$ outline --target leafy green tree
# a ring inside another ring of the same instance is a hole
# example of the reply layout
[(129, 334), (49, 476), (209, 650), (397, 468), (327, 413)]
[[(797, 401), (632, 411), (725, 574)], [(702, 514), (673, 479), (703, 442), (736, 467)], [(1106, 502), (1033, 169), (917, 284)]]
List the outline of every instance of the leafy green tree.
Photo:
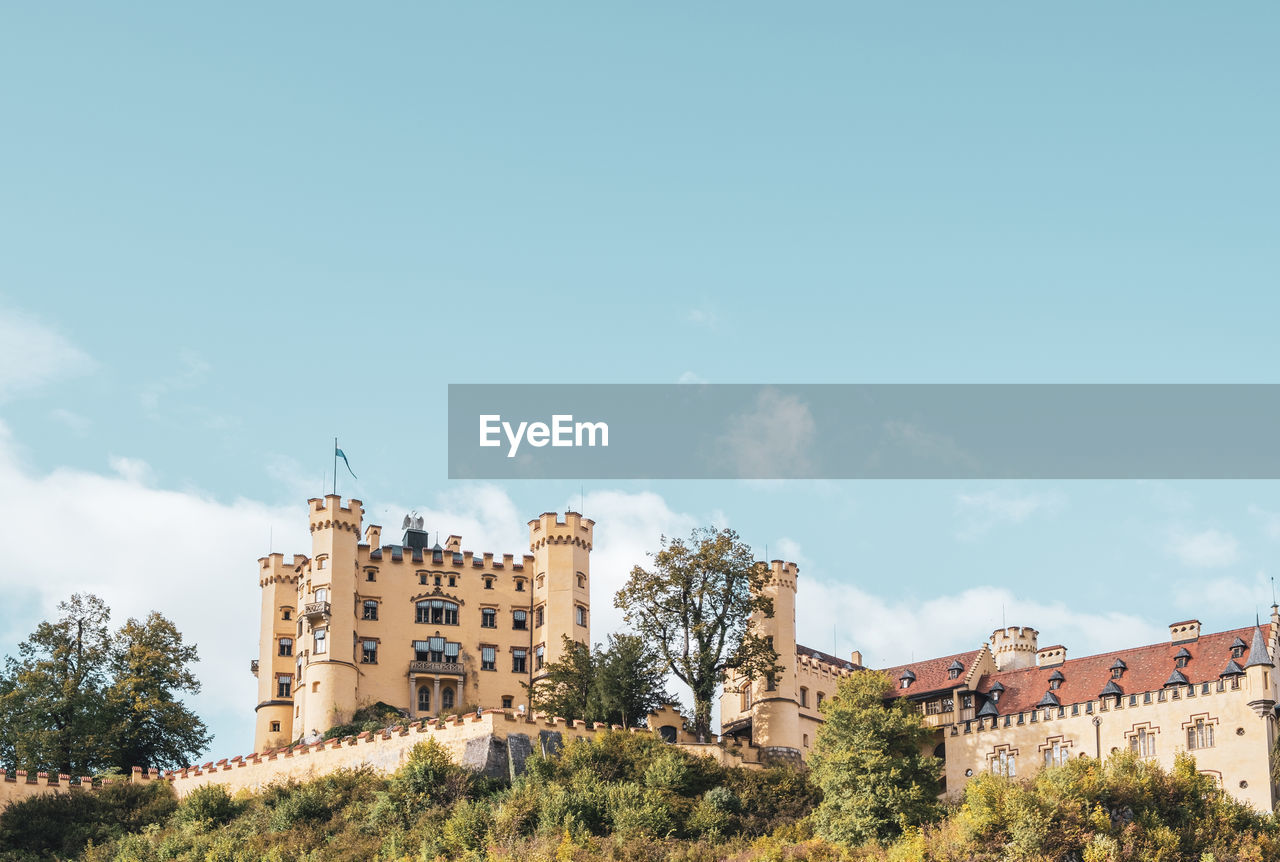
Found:
[(152, 612), (142, 621), (130, 618), (116, 634), (111, 655), (112, 681), (105, 694), (109, 719), (108, 746), (114, 764), (127, 772), (133, 765), (161, 769), (182, 767), (207, 748), (211, 738), (204, 724), (177, 696), (183, 693), (197, 694), (201, 686), (190, 666), (199, 660), (196, 647), (186, 643), (172, 622), (157, 612)]
[(730, 529), (701, 528), (693, 531), (688, 542), (664, 537), (660, 551), (652, 554), (653, 568), (634, 567), (626, 584), (615, 596), (614, 604), (645, 645), (661, 656), (665, 668), (692, 689), (694, 704), (694, 732), (704, 741), (711, 730), (711, 710), (717, 687), (728, 671), (752, 678), (763, 676), (771, 680), (776, 676), (778, 654), (766, 638), (750, 629), (752, 616), (772, 617), (772, 600), (760, 592), (768, 578), (768, 566), (755, 560), (752, 550)]
[(188, 666), (197, 660), (195, 646), (186, 645), (172, 622), (154, 612), (141, 622), (131, 619), (112, 636), (109, 627), (110, 611), (99, 597), (78, 593), (58, 606), (58, 620), (40, 623), (15, 656), (8, 657), (0, 683), (0, 753), (10, 765), (33, 772), (42, 770), (81, 775), (116, 769), (127, 774), (133, 766), (160, 768), (182, 765), (205, 748), (210, 738), (202, 722), (177, 699), (180, 694), (197, 692), (200, 685)]
[(598, 711), (596, 693), (596, 658), (587, 646), (562, 635), (563, 653), (559, 660), (549, 663), (544, 667), (542, 676), (530, 683), (521, 683), (530, 692), (532, 709), (569, 720), (597, 721)]
[(812, 816), (816, 832), (829, 841), (850, 846), (892, 840), (911, 827), (934, 820), (942, 813), (937, 798), (941, 790), (942, 763), (929, 752), (931, 731), (924, 726), (921, 715), (903, 698), (885, 702), (892, 683), (884, 674), (861, 670), (842, 679), (835, 695), (819, 706), (825, 721), (818, 731), (810, 761), (814, 783), (823, 791), (823, 800)]
[(30, 637), (18, 647), (18, 657), (7, 657), (3, 684), (0, 688), (0, 737), (4, 738), (3, 749), (18, 769), (58, 771), (65, 774), (90, 774), (108, 763), (102, 756), (109, 720), (106, 713), (104, 692), (110, 648), (108, 629), (110, 611), (100, 598), (87, 594), (76, 594), (58, 605), (59, 619), (40, 623)]
[(598, 650), (595, 658), (596, 676), (596, 694), (601, 721), (626, 727), (642, 725), (648, 715), (673, 699), (665, 687), (665, 667), (660, 657), (646, 645), (643, 639), (633, 634), (609, 635), (609, 647), (603, 651)]

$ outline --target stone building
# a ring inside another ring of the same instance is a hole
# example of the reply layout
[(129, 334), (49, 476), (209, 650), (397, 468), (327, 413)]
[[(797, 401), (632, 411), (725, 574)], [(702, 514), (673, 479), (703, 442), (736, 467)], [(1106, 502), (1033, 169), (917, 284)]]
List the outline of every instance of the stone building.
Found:
[(561, 654), (563, 637), (590, 644), (590, 557), (594, 522), (576, 513), (545, 513), (529, 522), (530, 552), (520, 559), (462, 550), (460, 536), (449, 536), (444, 545), (432, 544), (420, 520), (407, 519), (400, 544), (383, 544), (380, 525), (364, 525), (362, 501), (329, 496), (308, 501), (312, 553), (287, 560), (279, 553), (258, 560), (262, 603), (259, 656), (251, 665), (258, 679), (255, 749), (261, 752), (350, 721), (356, 709), (381, 702), (402, 710), (410, 720), (486, 708), (517, 709), (527, 704), (526, 684)]
[[(1039, 646), (1039, 632), (1027, 626), (998, 629), (976, 649), (884, 669), (893, 684), (888, 697), (910, 699), (933, 730), (932, 751), (945, 762), (945, 788), (952, 793), (981, 770), (1019, 778), (1077, 756), (1102, 757), (1124, 748), (1169, 768), (1180, 751), (1194, 755), (1197, 767), (1235, 797), (1263, 811), (1272, 811), (1280, 790), (1271, 781), (1278, 701), (1275, 660), (1280, 639), (1280, 608), (1273, 606), (1269, 623), (1204, 634), (1197, 619), (1172, 624), (1168, 641), (1072, 659), (1063, 645)], [(799, 571), (795, 565), (774, 560), (766, 589), (776, 603), (773, 618), (753, 620), (782, 656), (782, 672), (772, 687), (763, 680), (730, 679), (721, 698), (722, 735), (751, 742), (773, 757), (804, 758), (812, 746), (822, 719), (817, 707), (835, 691), (841, 677), (862, 669), (862, 655), (854, 651), (849, 662), (796, 643), (795, 600)]]

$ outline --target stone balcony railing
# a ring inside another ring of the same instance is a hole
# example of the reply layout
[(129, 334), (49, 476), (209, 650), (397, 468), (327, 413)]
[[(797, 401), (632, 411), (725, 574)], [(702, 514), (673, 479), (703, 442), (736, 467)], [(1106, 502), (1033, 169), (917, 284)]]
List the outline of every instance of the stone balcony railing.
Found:
[(327, 600), (320, 602), (314, 602), (306, 604), (303, 611), (304, 616), (309, 618), (318, 617), (328, 617), (330, 614), (330, 604)]
[(409, 672), (416, 673), (441, 674), (459, 676), (464, 676), (464, 667), (460, 662), (411, 661), (409, 665)]
[(251, 673), (255, 676), (257, 676), (259, 672), (259, 660), (255, 659), (250, 661), (250, 667)]

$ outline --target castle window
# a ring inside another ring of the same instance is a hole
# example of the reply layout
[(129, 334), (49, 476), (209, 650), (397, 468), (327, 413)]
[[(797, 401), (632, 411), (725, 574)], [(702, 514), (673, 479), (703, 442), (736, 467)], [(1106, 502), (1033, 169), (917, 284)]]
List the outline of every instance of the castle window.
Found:
[(280, 732), (281, 728), (281, 723), (278, 721), (272, 721), (270, 724), (270, 732)]
[(313, 651), (316, 654), (323, 654), (327, 652), (327, 629), (320, 629), (313, 632), (313, 642), (314, 640)]
[(512, 651), (512, 673), (526, 673), (526, 668), (527, 650), (523, 649), (516, 649)]
[(447, 687), (442, 690), (441, 695), (441, 703), (442, 709), (448, 710), (454, 708), (454, 691), (452, 687)]
[(448, 577), (448, 587), (456, 587), (456, 578), (453, 574)]
[(421, 623), (451, 625), (458, 625), (458, 606), (453, 603), (438, 599), (417, 601), (416, 606), (416, 622)]
[(576, 618), (576, 624), (579, 626), (587, 626), (587, 611), (585, 607), (579, 605), (575, 606)]
[(512, 696), (502, 696), (502, 709), (511, 709), (513, 704), (513, 700)]
[(513, 611), (513, 630), (527, 630), (527, 612), (522, 610)]
[(800, 687), (800, 706), (808, 708), (808, 689), (805, 687)]
[(1061, 684), (1061, 680), (1053, 679), (1049, 681), (1049, 686), (1050, 690), (1058, 690)]
[(959, 677), (960, 671), (954, 668), (948, 669), (948, 675), (949, 679), (955, 679)]
[(1065, 765), (1069, 757), (1069, 748), (1060, 740), (1055, 740), (1045, 746), (1044, 753), (1045, 767)]
[(544, 606), (539, 606), (535, 609), (534, 620), (535, 629), (536, 628), (542, 627), (544, 623)]
[(377, 654), (378, 642), (375, 640), (364, 640), (362, 644), (361, 663), (372, 664), (377, 663)]
[(1186, 667), (1188, 660), (1186, 656), (1176, 658), (1175, 662), (1175, 666), (1180, 669)]
[(328, 600), (328, 590), (325, 588), (319, 588), (315, 590), (314, 599), (315, 602), (324, 602)]
[(1139, 728), (1129, 738), (1130, 750), (1142, 757), (1154, 757), (1156, 753), (1156, 734), (1147, 728)]
[(535, 670), (542, 670), (545, 666), (545, 646), (540, 644), (535, 649)]
[(292, 656), (293, 652), (293, 640), (290, 638), (285, 638), (283, 637), (279, 639), (278, 646), (278, 656)]
[(442, 586), (442, 578), (438, 574), (434, 576), (433, 583), (436, 586)]
[(586, 577), (583, 573), (579, 572), (576, 577), (577, 579), (577, 584), (578, 588), (585, 589), (586, 587)]
[(816, 696), (816, 706), (819, 707), (821, 706), (825, 698), (825, 693), (820, 691)]
[(752, 692), (750, 682), (744, 684), (741, 690), (741, 711), (745, 712), (751, 709), (752, 703)]
[(286, 621), (291, 619), (291, 608), (283, 608), (282, 611), (282, 620), (286, 620)]
[(496, 671), (496, 648), (492, 646), (481, 646), (481, 671)]
[(1193, 724), (1187, 727), (1187, 750), (1196, 750), (1214, 747), (1214, 727), (1212, 723), (1207, 722), (1203, 719), (1197, 719)]
[(524, 579), (519, 578), (515, 580), (515, 590), (522, 593), (525, 589), (525, 583)]
[(372, 582), (376, 581), (376, 570), (372, 569), (368, 569), (366, 572), (366, 582)]
[(1236, 645), (1231, 648), (1231, 654), (1232, 658), (1239, 658), (1243, 657), (1245, 647), (1241, 645)]
[(431, 709), (431, 689), (425, 685), (418, 688), (418, 712), (429, 712)]
[(489, 590), (493, 590), (493, 578), (484, 578), (484, 589)]
[(1016, 755), (1011, 753), (1007, 750), (1001, 750), (994, 755), (991, 759), (990, 766), (990, 771), (994, 774), (1009, 778), (1016, 778)]
[(282, 674), (277, 676), (277, 698), (287, 698), (291, 697), (292, 687), (292, 676), (287, 674)]
[(366, 600), (363, 602), (362, 617), (363, 620), (376, 621), (378, 618), (378, 602), (375, 600)]
[(496, 619), (497, 611), (492, 608), (483, 608), (481, 611), (482, 618), (481, 623), (481, 628), (496, 628)]
[(539, 574), (536, 579), (536, 587), (541, 590), (545, 584), (545, 574)]
[(1124, 668), (1114, 667), (1111, 670), (1111, 674), (1113, 679), (1120, 679), (1123, 674)]
[(420, 585), (427, 585), (427, 575), (424, 573), (419, 573), (419, 579)]
[(809, 745), (809, 738), (808, 734), (803, 734), (803, 746), (807, 748)]
[(316, 569), (322, 570), (327, 567), (327, 556), (322, 556), (317, 558), (316, 564)]

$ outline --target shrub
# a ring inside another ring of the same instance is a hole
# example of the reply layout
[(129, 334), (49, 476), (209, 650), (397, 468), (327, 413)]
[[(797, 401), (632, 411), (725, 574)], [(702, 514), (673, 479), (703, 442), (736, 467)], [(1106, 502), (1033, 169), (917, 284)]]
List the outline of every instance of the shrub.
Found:
[(450, 804), (457, 800), (467, 798), (470, 794), (472, 779), (471, 774), (453, 762), (446, 750), (432, 739), (414, 746), (407, 761), (390, 779), (388, 790), (391, 796), (402, 806), (402, 811), (411, 812), (426, 807)]
[(100, 787), (92, 791), (75, 790), (69, 793), (43, 794), (12, 803), (0, 811), (0, 847), (12, 853), (14, 858), (50, 859), (77, 856), (89, 842), (104, 844), (141, 830), (150, 824), (162, 822), (172, 814), (177, 805), (173, 791), (167, 782), (136, 784), (118, 781)]
[(223, 785), (217, 784), (208, 784), (197, 788), (180, 802), (175, 818), (178, 822), (189, 823), (205, 822), (214, 826), (225, 824), (236, 817), (246, 808), (247, 804), (232, 799)]

